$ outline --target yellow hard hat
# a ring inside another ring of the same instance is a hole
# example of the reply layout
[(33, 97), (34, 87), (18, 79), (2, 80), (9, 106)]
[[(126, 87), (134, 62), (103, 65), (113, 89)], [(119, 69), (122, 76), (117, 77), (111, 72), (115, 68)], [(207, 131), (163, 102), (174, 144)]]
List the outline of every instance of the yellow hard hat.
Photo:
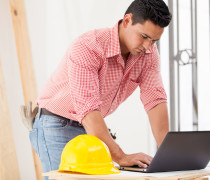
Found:
[(87, 174), (100, 175), (111, 174), (120, 173), (120, 170), (116, 169), (113, 164), (109, 149), (108, 149), (107, 145), (98, 138), (92, 135), (79, 135), (68, 142), (64, 148), (61, 157), (61, 162), (59, 167), (59, 171), (65, 171), (78, 172)]

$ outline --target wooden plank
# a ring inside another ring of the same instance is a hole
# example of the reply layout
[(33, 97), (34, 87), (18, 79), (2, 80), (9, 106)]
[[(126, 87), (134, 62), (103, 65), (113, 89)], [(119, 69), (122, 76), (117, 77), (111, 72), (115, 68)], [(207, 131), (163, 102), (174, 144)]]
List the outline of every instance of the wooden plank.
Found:
[[(140, 177), (134, 179), (130, 178), (131, 177), (127, 177), (124, 179), (128, 180), (132, 179), (133, 180), (166, 180), (166, 179), (159, 178), (147, 177), (144, 178)], [(64, 178), (60, 178), (58, 179), (60, 180), (84, 180), (84, 178), (70, 178), (62, 177)], [(209, 180), (207, 176), (207, 178), (201, 178), (203, 177), (199, 178), (193, 179), (195, 178), (191, 179), (193, 178), (188, 179), (184, 179), (185, 180)], [(182, 179), (176, 178), (177, 179), (172, 179), (168, 178), (167, 180), (182, 180)], [(100, 179), (96, 179), (99, 180), (107, 180), (102, 178)], [(51, 179), (54, 180), (59, 180), (54, 178), (53, 178)], [(122, 180), (123, 179), (119, 179), (117, 180)], [(118, 179), (114, 179), (116, 180)]]
[(7, 98), (6, 90), (5, 85), (2, 68), (1, 65), (1, 61), (0, 63), (0, 112), (0, 167), (0, 173), (2, 180), (10, 179), (14, 179), (19, 180), (20, 178), (19, 170), (14, 141), (12, 127), (10, 116), (9, 108)]
[[(34, 105), (35, 100), (37, 97), (37, 90), (34, 71), (33, 66), (33, 62), (31, 49), (31, 45), (30, 43), (28, 30), (26, 16), (24, 2), (24, 0), (10, 0), (10, 5), (11, 13), (13, 24), (14, 32), (15, 36), (17, 53), (19, 65), (21, 81), (22, 83), (22, 87), (24, 95), (24, 101), (26, 105), (28, 101), (32, 101)], [(33, 157), (34, 159), (34, 163), (37, 180), (43, 180), (42, 174), (42, 169), (40, 161), (33, 149), (32, 150)]]
[(199, 173), (193, 173), (189, 171), (186, 171), (186, 173), (181, 175), (177, 175), (165, 177), (155, 177), (155, 173), (153, 178), (150, 173), (150, 175), (149, 175), (145, 173), (145, 175), (144, 177), (136, 175), (131, 176), (125, 175), (125, 176), (117, 174), (111, 175), (113, 174), (107, 175), (93, 175), (81, 174), (70, 172), (66, 172), (50, 171), (52, 172), (44, 173), (43, 173), (44, 175), (49, 177), (49, 179), (58, 180), (81, 180), (85, 179), (90, 180), (111, 180), (109, 179), (116, 180), (123, 180), (127, 179), (138, 180), (207, 180), (209, 179), (204, 176), (209, 176), (210, 174), (210, 172), (202, 172), (202, 171)]
[(10, 5), (12, 17), (13, 25), (15, 36), (17, 53), (19, 64), (20, 71), (23, 90), (25, 103), (26, 105), (29, 100), (33, 100), (31, 101), (34, 102), (37, 96), (37, 91), (35, 78), (33, 66), (33, 62), (31, 48), (28, 31), (26, 17), (24, 5), (24, 1), (22, 0), (10, 0)]

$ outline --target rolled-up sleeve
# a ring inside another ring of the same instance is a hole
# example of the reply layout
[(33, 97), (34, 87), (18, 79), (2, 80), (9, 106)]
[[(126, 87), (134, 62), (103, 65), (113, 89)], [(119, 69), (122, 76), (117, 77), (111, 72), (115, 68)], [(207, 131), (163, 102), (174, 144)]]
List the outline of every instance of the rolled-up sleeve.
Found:
[(100, 112), (100, 106), (102, 102), (100, 100), (99, 87), (98, 70), (100, 66), (100, 62), (96, 57), (93, 51), (87, 47), (84, 43), (79, 43), (74, 46), (71, 51), (69, 55), (68, 67), (69, 83), (71, 97), (71, 101), (73, 101), (74, 110), (71, 110), (70, 114), (71, 113), (75, 115), (73, 116), (77, 118), (75, 119), (81, 123), (82, 123), (82, 120), (86, 114), (87, 114), (91, 111), (95, 110), (99, 110)]
[(153, 51), (151, 54), (147, 55), (148, 57), (148, 61), (151, 63), (147, 63), (147, 64), (142, 72), (140, 86), (140, 97), (146, 111), (147, 112), (157, 105), (164, 102), (167, 102), (167, 96), (162, 82), (162, 78), (160, 73), (159, 60), (159, 56), (158, 51), (156, 45), (155, 45), (152, 50)]

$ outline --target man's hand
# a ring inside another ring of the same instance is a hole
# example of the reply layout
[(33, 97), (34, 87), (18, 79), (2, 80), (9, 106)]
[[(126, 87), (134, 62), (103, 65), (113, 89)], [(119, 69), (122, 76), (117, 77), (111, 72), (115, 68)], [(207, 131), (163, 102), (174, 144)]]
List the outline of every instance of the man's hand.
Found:
[(102, 116), (100, 112), (100, 111), (95, 110), (95, 111), (90, 112), (83, 118), (82, 123), (87, 133), (95, 136), (102, 140), (109, 148), (113, 161), (114, 161), (120, 165), (123, 166), (129, 166), (138, 165), (143, 167), (147, 167), (146, 166), (145, 164), (149, 165), (152, 159), (153, 158), (143, 153), (131, 154), (129, 155), (125, 154), (119, 146), (113, 139), (109, 133), (108, 129)]
[(149, 164), (150, 165), (151, 162), (153, 158), (150, 156), (146, 154), (142, 153), (138, 153), (134, 154), (130, 154), (128, 155), (126, 154), (123, 156), (122, 157), (118, 163), (119, 165), (124, 166), (129, 166), (138, 165), (138, 166), (146, 168)]
[(38, 107), (34, 107), (36, 108), (32, 111), (32, 103), (33, 102), (29, 101), (27, 106), (23, 105), (20, 108), (20, 113), (21, 119), (26, 128), (30, 131), (30, 129), (31, 131), (33, 127), (33, 123), (36, 115), (38, 111)]

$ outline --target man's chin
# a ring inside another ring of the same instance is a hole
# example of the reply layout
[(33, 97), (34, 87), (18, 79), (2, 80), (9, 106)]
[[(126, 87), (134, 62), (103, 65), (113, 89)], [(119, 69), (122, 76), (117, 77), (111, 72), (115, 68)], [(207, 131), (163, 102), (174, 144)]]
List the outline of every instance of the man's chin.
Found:
[(133, 54), (131, 55), (138, 56), (140, 55), (144, 52), (142, 51), (134, 51), (130, 53)]

